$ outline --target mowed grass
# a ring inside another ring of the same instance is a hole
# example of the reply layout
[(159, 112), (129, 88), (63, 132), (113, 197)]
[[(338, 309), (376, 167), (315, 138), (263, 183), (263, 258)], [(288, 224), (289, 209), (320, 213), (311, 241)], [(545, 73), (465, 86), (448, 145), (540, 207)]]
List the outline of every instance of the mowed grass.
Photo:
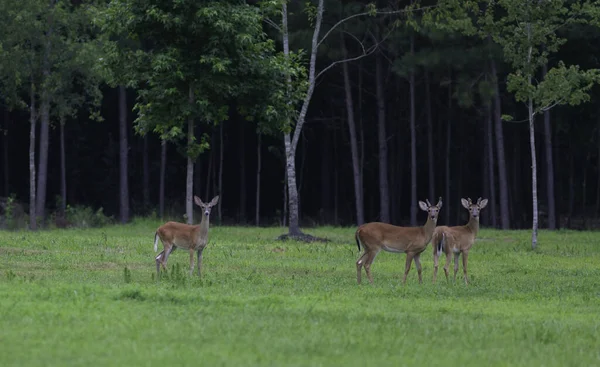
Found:
[(460, 278), (456, 285), (446, 283), (442, 268), (438, 284), (432, 284), (432, 251), (431, 244), (422, 256), (424, 283), (418, 285), (416, 268), (412, 268), (406, 287), (401, 284), (405, 255), (380, 252), (373, 266), (374, 284), (357, 285), (355, 261), (358, 257), (353, 228), (315, 228), (305, 232), (333, 240), (329, 243), (280, 242), (274, 239), (285, 230), (278, 228), (211, 227), (209, 247), (204, 252), (203, 278), (188, 276), (189, 254), (177, 249), (169, 258), (170, 275), (156, 281), (152, 238), (159, 222), (141, 220), (126, 226), (29, 232), (0, 232), (0, 366), (145, 366), (186, 365), (217, 366), (517, 366), (600, 366), (600, 234), (592, 232), (540, 232), (538, 250), (530, 251), (530, 232), (482, 230), (469, 258), (470, 285), (466, 287)]

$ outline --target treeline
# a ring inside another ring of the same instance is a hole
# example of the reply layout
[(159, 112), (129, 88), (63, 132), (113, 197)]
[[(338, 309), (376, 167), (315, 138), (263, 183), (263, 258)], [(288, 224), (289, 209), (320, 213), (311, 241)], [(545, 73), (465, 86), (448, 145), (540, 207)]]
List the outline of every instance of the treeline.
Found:
[(191, 1), (127, 0), (121, 1), (7, 0), (0, 4), (0, 88), (2, 127), (1, 211), (4, 222), (22, 212), (22, 225), (69, 225), (69, 214), (86, 207), (125, 222), (135, 215), (152, 215), (193, 222), (192, 194), (208, 199), (218, 193), (221, 197), (213, 221), (227, 223), (288, 226), (292, 235), (301, 233), (299, 227), (320, 224), (352, 225), (375, 220), (413, 226), (421, 222), (416, 200), (444, 198), (439, 224), (462, 224), (467, 216), (459, 205), (461, 197), (487, 197), (490, 203), (482, 218), (483, 225), (501, 228), (590, 228), (600, 213), (600, 121), (597, 60), (599, 56), (598, 1), (375, 1)]

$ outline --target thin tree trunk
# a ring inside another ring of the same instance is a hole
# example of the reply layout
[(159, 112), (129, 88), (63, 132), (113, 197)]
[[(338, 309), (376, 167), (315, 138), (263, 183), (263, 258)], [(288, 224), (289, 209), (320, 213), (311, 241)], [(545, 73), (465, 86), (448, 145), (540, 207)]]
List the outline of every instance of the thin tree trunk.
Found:
[(165, 189), (165, 182), (167, 159), (167, 141), (162, 139), (161, 144), (161, 161), (160, 172), (159, 195), (159, 215), (162, 221), (164, 217)]
[(501, 115), (502, 115), (500, 95), (497, 76), (496, 64), (494, 59), (490, 57), (494, 89), (494, 117), (497, 160), (500, 197), (500, 213), (501, 229), (510, 229), (509, 201), (508, 194), (508, 183), (504, 145), (504, 139)]
[[(450, 164), (451, 150), (452, 114), (452, 76), (450, 73), (450, 83), (448, 87), (448, 112), (446, 128), (446, 138), (445, 181), (446, 184), (445, 189), (445, 199), (447, 202), (451, 202), (450, 191), (451, 193), (451, 166)], [(445, 225), (450, 225), (450, 205), (446, 205), (445, 214)]]
[(287, 174), (287, 168), (284, 172), (283, 196), (283, 201), (282, 218), (281, 222), (284, 227), (287, 225), (288, 213), (288, 196), (287, 181), (288, 183)]
[(431, 103), (431, 94), (430, 87), (429, 72), (425, 72), (426, 103), (427, 121), (427, 138), (428, 172), (428, 196), (432, 203), (435, 201), (435, 182), (434, 159), (433, 136), (433, 113)]
[(38, 171), (37, 192), (37, 201), (36, 208), (37, 216), (43, 223), (45, 219), (45, 212), (46, 194), (48, 171), (48, 159), (49, 137), (50, 113), (50, 103), (48, 93), (42, 93), (40, 116), (41, 122), (40, 128), (39, 151)]
[[(596, 199), (595, 214), (597, 218), (600, 213), (600, 168), (599, 171), (597, 175), (597, 180)], [(599, 108), (597, 119), (597, 127), (598, 141), (597, 145), (598, 149), (597, 154), (597, 167), (600, 167), (600, 110)]]
[(36, 126), (36, 121), (37, 117), (36, 112), (35, 86), (33, 82), (31, 82), (30, 91), (30, 134), (29, 157), (30, 188), (29, 212), (30, 228), (32, 230), (37, 230), (36, 201), (36, 173), (35, 160)]
[(256, 183), (255, 207), (255, 222), (256, 226), (260, 226), (260, 199), (261, 177), (261, 163), (262, 165), (261, 156), (261, 151), (262, 145), (261, 138), (262, 134), (258, 133), (257, 138), (257, 160)]
[[(333, 219), (334, 225), (339, 225), (339, 204), (338, 195), (339, 191), (338, 186), (339, 180), (338, 165), (334, 163), (333, 168), (333, 200)], [(338, 162), (338, 147), (337, 132), (338, 130), (337, 127), (333, 130), (333, 162)]]
[(388, 169), (388, 152), (386, 128), (386, 112), (385, 108), (384, 81), (381, 58), (381, 54), (378, 52), (376, 56), (376, 90), (378, 114), (378, 132), (379, 154), (379, 187), (380, 209), (380, 222), (390, 223), (390, 203)]
[[(188, 155), (187, 160), (186, 192), (186, 210), (187, 224), (193, 224), (193, 188), (194, 166), (194, 162), (191, 156)], [(194, 120), (192, 116), (188, 120), (188, 148), (191, 148), (194, 141)], [(194, 96), (194, 92), (192, 87), (190, 84), (189, 88), (189, 92), (188, 101), (190, 106), (193, 106), (195, 102)]]
[(588, 217), (586, 207), (587, 209), (587, 179), (588, 165), (590, 158), (590, 153), (589, 150), (583, 163), (582, 187), (581, 191), (582, 193), (581, 207), (581, 211), (580, 215), (583, 219), (583, 229), (588, 231)]
[(223, 191), (223, 179), (224, 157), (224, 146), (223, 129), (223, 125), (221, 122), (220, 126), (219, 135), (219, 162), (218, 185), (218, 193), (220, 197), (217, 207), (218, 209), (218, 219), (220, 225), (222, 222), (222, 213)]
[(240, 186), (239, 197), (239, 202), (238, 207), (239, 211), (238, 216), (239, 223), (246, 224), (246, 203), (247, 199), (246, 190), (246, 173), (245, 150), (245, 138), (244, 125), (242, 124), (238, 132), (239, 136), (239, 144), (238, 148), (239, 156), (239, 182)]
[(575, 170), (575, 160), (572, 140), (569, 145), (570, 145), (569, 156), (570, 163), (569, 168), (569, 176), (568, 180), (569, 186), (569, 192), (568, 207), (567, 220), (566, 222), (567, 228), (572, 229), (572, 218), (574, 214), (575, 200), (575, 186), (574, 182)]
[[(343, 73), (347, 119), (350, 137), (351, 155), (355, 196), (355, 205), (357, 225), (361, 226), (364, 222), (364, 213), (363, 192), (361, 170), (359, 160), (359, 156), (356, 129), (356, 125), (354, 115), (354, 107), (347, 62), (342, 64)], [(343, 35), (341, 44), (344, 57), (346, 57)]]
[(217, 138), (217, 133), (215, 130), (212, 135), (211, 140), (210, 151), (208, 161), (208, 168), (206, 173), (205, 196), (205, 200), (209, 200), (210, 192), (210, 187), (211, 177), (213, 174), (214, 169), (213, 166), (215, 151), (216, 142)]
[(149, 174), (148, 141), (148, 133), (143, 138), (143, 200), (144, 210), (147, 210), (150, 206), (150, 193)]
[(537, 164), (536, 159), (535, 138), (534, 119), (534, 115), (532, 99), (530, 98), (528, 102), (529, 120), (530, 142), (532, 169), (532, 198), (533, 210), (532, 233), (532, 249), (536, 249), (537, 245), (538, 223), (538, 208), (537, 185)]
[[(415, 78), (414, 71), (411, 71), (409, 76), (410, 100), (410, 125), (411, 147), (411, 196), (410, 219), (410, 226), (417, 226), (417, 169), (416, 130), (415, 89)], [(410, 46), (410, 52), (412, 56), (414, 53), (414, 35), (411, 35)]]
[(10, 119), (9, 112), (6, 108), (4, 111), (4, 123), (3, 146), (3, 163), (4, 185), (4, 196), (9, 198), (10, 194), (10, 183), (9, 176), (10, 172), (9, 165), (10, 160), (9, 159), (9, 131)]
[(67, 192), (66, 171), (66, 162), (65, 139), (65, 134), (64, 130), (65, 122), (65, 117), (61, 115), (60, 120), (60, 155), (61, 177), (61, 194), (60, 213), (63, 218), (65, 217), (66, 209)]
[[(544, 113), (544, 140), (546, 164), (546, 177), (548, 221), (548, 229), (552, 230), (556, 230), (556, 206), (555, 199), (554, 176), (553, 150), (552, 145), (552, 135), (550, 117), (550, 111), (546, 110)], [(547, 64), (543, 64), (543, 79), (547, 72)]]
[(489, 182), (490, 202), (490, 208), (492, 227), (497, 228), (498, 223), (497, 219), (496, 196), (496, 185), (494, 157), (493, 134), (493, 128), (492, 115), (491, 104), (487, 108), (487, 116), (486, 121), (487, 131), (486, 137), (488, 149), (487, 152), (487, 162)]
[(127, 122), (127, 108), (126, 91), (125, 86), (121, 85), (119, 88), (118, 99), (119, 97), (119, 130), (120, 152), (120, 157), (119, 161), (120, 165), (120, 219), (121, 223), (125, 223), (129, 221), (129, 202), (128, 179), (128, 145)]

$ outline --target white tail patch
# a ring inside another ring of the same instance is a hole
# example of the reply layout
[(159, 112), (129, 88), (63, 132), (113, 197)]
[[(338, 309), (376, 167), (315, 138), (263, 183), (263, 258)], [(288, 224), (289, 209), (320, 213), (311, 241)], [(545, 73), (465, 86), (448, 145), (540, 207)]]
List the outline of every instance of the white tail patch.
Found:
[(438, 257), (441, 256), (443, 249), (443, 248), (445, 244), (445, 238), (446, 234), (443, 232), (442, 233), (442, 239), (438, 245), (437, 248), (437, 253)]
[(157, 252), (158, 248), (158, 234), (156, 231), (155, 236), (154, 247), (154, 251)]

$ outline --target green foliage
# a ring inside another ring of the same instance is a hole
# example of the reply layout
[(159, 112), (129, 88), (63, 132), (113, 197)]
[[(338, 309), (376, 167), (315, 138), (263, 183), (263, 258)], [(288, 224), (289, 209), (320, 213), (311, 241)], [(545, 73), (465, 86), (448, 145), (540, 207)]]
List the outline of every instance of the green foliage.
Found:
[(313, 234), (333, 240), (327, 244), (306, 244), (274, 241), (281, 228), (211, 227), (211, 242), (204, 252), (203, 278), (188, 275), (189, 254), (178, 250), (169, 257), (169, 272), (156, 281), (152, 236), (160, 221), (146, 221), (98, 229), (74, 229), (36, 232), (0, 232), (2, 260), (0, 264), (0, 327), (3, 332), (3, 349), (11, 353), (0, 353), (0, 365), (126, 365), (155, 364), (184, 365), (197, 363), (200, 354), (204, 365), (333, 365), (356, 366), (375, 365), (480, 366), (482, 362), (494, 366), (511, 365), (556, 366), (597, 364), (596, 346), (600, 331), (597, 326), (600, 247), (599, 237), (591, 232), (570, 231), (540, 232), (540, 245), (537, 251), (528, 250), (529, 232), (481, 230), (470, 255), (471, 285), (447, 284), (443, 276), (434, 286), (430, 281), (433, 268), (430, 246), (422, 256), (424, 283), (418, 285), (416, 269), (411, 269), (406, 287), (401, 284), (404, 255), (380, 252), (373, 268), (374, 284), (356, 285), (355, 262), (358, 256), (353, 238), (354, 228), (315, 227)]
[(105, 215), (102, 208), (95, 210), (93, 208), (85, 206), (67, 206), (65, 215), (66, 219), (72, 226), (84, 228), (97, 227), (103, 227), (108, 225), (114, 223), (114, 218)]

